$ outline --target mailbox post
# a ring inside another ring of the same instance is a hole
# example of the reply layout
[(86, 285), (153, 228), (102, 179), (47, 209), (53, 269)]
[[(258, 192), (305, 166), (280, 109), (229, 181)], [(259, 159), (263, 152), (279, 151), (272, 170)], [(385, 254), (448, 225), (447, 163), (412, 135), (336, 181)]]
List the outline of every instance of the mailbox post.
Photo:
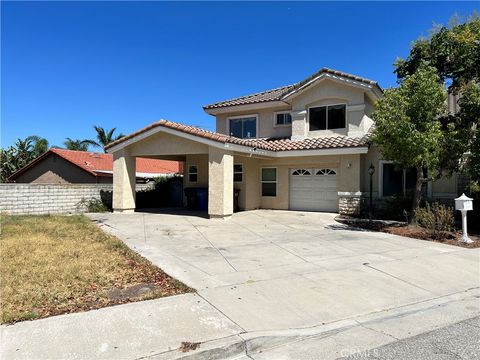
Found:
[(463, 235), (460, 241), (462, 241), (466, 243), (472, 243), (473, 241), (468, 237), (467, 230), (467, 211), (472, 210), (473, 210), (473, 199), (468, 197), (464, 194), (455, 200), (455, 208), (461, 212), (462, 218), (462, 225)]

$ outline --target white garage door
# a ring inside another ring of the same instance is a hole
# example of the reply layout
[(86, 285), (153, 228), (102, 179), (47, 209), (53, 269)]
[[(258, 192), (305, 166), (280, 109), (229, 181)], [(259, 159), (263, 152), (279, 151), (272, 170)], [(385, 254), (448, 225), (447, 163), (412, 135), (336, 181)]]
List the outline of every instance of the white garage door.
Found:
[(320, 211), (325, 211), (338, 212), (337, 184), (337, 174), (336, 169), (326, 168), (320, 168), (316, 169), (308, 168), (298, 168), (294, 169), (290, 169), (289, 194), (289, 205), (291, 210)]

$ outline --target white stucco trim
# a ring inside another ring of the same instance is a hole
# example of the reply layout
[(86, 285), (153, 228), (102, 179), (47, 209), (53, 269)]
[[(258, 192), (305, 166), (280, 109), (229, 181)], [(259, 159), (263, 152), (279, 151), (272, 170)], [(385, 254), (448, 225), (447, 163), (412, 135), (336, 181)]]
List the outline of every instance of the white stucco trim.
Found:
[(355, 192), (338, 192), (338, 196), (347, 197), (353, 197), (362, 196), (363, 193), (359, 191)]
[(273, 157), (287, 157), (312, 156), (331, 155), (335, 155), (358, 154), (364, 154), (368, 153), (368, 147), (357, 147), (353, 148), (337, 148), (329, 149), (307, 150), (298, 150), (275, 152)]
[(327, 73), (323, 73), (309, 81), (299, 88), (293, 90), (282, 97), (281, 100), (284, 100), (288, 98), (295, 97), (302, 93), (305, 89), (315, 82), (319, 82), (323, 80), (328, 79), (366, 90), (368, 90), (375, 94), (378, 99), (383, 95), (375, 87), (374, 85), (369, 84), (351, 79), (346, 78), (339, 75), (335, 75)]
[(157, 126), (120, 143), (106, 150), (109, 153), (114, 153), (132, 144), (142, 140), (159, 132), (162, 132), (207, 145), (215, 148), (247, 154), (251, 156), (256, 155), (256, 156), (279, 157), (311, 156), (330, 155), (357, 154), (366, 154), (368, 151), (368, 147), (340, 148), (327, 149), (309, 150), (303, 150), (281, 151), (277, 152), (241, 145), (228, 143), (224, 143), (208, 139), (205, 138), (162, 126)]
[(260, 109), (266, 109), (274, 107), (289, 106), (289, 104), (283, 101), (267, 101), (263, 103), (244, 104), (242, 105), (235, 105), (209, 109), (203, 110), (207, 113), (214, 116), (221, 114), (226, 114), (234, 112), (245, 111), (256, 111)]
[[(226, 145), (232, 145), (204, 138), (203, 137), (190, 134), (177, 130), (169, 128), (162, 126), (158, 126), (149, 130), (137, 135), (114, 146), (106, 150), (109, 153), (113, 153), (118, 151), (132, 144), (142, 140), (159, 132), (169, 134), (200, 143), (217, 148), (222, 149), (228, 148)], [(247, 153), (252, 153), (252, 148), (245, 146), (239, 145), (235, 145), (235, 151)], [(265, 151), (269, 153), (274, 153), (269, 151)]]
[(357, 111), (361, 111), (365, 110), (365, 104), (358, 104), (356, 105), (348, 105), (347, 110), (347, 111), (352, 112)]
[[(138, 178), (145, 178), (164, 177), (172, 177), (176, 175), (178, 173), (152, 173), (140, 172), (136, 172), (135, 175)], [(113, 176), (113, 171), (103, 170), (91, 170), (94, 171), (96, 173), (108, 174), (112, 174)]]

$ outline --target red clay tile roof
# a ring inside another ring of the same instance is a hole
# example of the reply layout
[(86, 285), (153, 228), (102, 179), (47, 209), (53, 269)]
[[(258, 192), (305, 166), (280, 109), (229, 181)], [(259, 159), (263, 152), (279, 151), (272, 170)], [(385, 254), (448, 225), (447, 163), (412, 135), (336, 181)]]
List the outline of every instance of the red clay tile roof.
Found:
[(259, 103), (282, 100), (289, 93), (302, 87), (315, 78), (324, 73), (338, 76), (376, 86), (381, 92), (381, 89), (375, 81), (347, 73), (327, 68), (322, 68), (322, 69), (309, 77), (295, 84), (281, 87), (274, 89), (236, 98), (215, 103), (204, 106), (204, 110), (240, 105)]
[[(24, 167), (13, 174), (7, 179), (12, 180), (18, 175), (33, 166), (42, 159), (53, 153), (74, 164), (95, 176), (112, 176), (108, 173), (113, 171), (113, 154), (108, 154), (52, 148), (48, 151), (28, 164)], [(165, 160), (142, 158), (136, 158), (136, 172), (150, 174), (169, 174), (182, 173), (183, 169), (182, 162)]]
[(308, 138), (303, 140), (293, 141), (287, 138), (261, 139), (243, 139), (205, 130), (199, 128), (165, 120), (162, 119), (120, 139), (109, 144), (106, 149), (110, 148), (145, 132), (157, 127), (162, 127), (172, 129), (202, 138), (215, 141), (222, 143), (228, 143), (277, 152), (279, 151), (300, 150), (311, 150), (324, 149), (341, 148), (360, 147), (367, 146), (369, 134), (359, 137), (340, 136), (342, 135), (317, 138)]

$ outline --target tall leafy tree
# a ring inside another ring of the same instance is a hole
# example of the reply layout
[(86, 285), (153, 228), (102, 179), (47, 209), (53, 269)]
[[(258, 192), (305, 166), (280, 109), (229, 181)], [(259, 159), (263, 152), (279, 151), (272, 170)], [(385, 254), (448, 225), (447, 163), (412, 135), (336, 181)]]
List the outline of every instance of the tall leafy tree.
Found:
[(88, 151), (89, 146), (91, 145), (96, 146), (96, 144), (94, 141), (86, 139), (80, 140), (82, 139), (72, 139), (67, 137), (65, 141), (64, 142), (64, 146), (69, 150), (84, 151)]
[(32, 143), (32, 147), (33, 157), (37, 157), (48, 151), (50, 146), (48, 140), (42, 137), (34, 135), (27, 137), (27, 140), (30, 140)]
[(415, 73), (405, 76), (400, 82), (398, 88), (387, 90), (384, 97), (378, 101), (376, 109), (372, 115), (376, 125), (372, 137), (373, 142), (379, 147), (383, 155), (394, 162), (399, 169), (414, 168), (418, 171), (413, 201), (413, 208), (418, 207), (421, 201), (422, 187), (425, 183), (440, 176), (439, 166), (442, 160), (444, 151), (445, 133), (442, 129), (442, 122), (438, 119), (446, 113), (447, 109), (446, 103), (447, 93), (435, 69), (427, 64), (421, 64)]
[(23, 167), (48, 150), (49, 146), (48, 140), (44, 138), (35, 135), (31, 135), (24, 139), (19, 139), (11, 146), (5, 149), (0, 149), (0, 178), (2, 182), (5, 182), (8, 177), (13, 173)]
[[(414, 73), (425, 63), (435, 69), (440, 80), (452, 95), (458, 100), (459, 110), (441, 118), (442, 127), (446, 135), (443, 145), (447, 151), (445, 151), (439, 165), (442, 170), (448, 173), (462, 169), (469, 173), (477, 183), (480, 178), (480, 132), (479, 127), (480, 115), (480, 19), (476, 13), (463, 22), (458, 18), (454, 18), (449, 26), (438, 26), (432, 30), (430, 38), (420, 38), (414, 42), (407, 59), (399, 59), (395, 62), (397, 78), (401, 80)], [(464, 158), (464, 154), (471, 154), (465, 163), (458, 160)]]
[(104, 129), (103, 127), (95, 126), (94, 127), (94, 128), (97, 134), (97, 141), (94, 141), (95, 145), (95, 146), (103, 148), (110, 143), (121, 138), (125, 136), (125, 135), (121, 133), (117, 135), (113, 135), (117, 128), (113, 128), (109, 130)]

